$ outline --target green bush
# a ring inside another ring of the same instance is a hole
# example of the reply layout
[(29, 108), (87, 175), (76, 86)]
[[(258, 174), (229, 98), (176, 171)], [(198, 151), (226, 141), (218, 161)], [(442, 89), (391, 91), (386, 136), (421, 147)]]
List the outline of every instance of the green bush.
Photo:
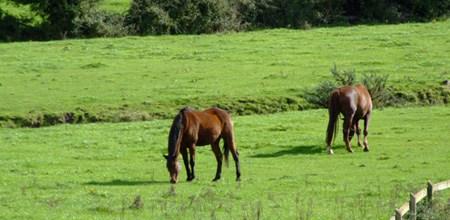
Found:
[[(121, 36), (129, 33), (142, 35), (153, 34), (197, 34), (230, 31), (236, 31), (267, 27), (306, 28), (323, 25), (337, 25), (353, 23), (393, 23), (409, 21), (427, 21), (448, 16), (450, 12), (450, 0), (395, 0), (391, 1), (381, 0), (238, 0), (133, 0), (131, 5), (126, 14), (112, 14), (98, 10), (96, 3), (100, 0), (7, 0), (21, 5), (29, 5), (38, 16), (43, 18), (43, 22), (38, 27), (32, 28), (24, 26), (26, 18), (14, 18), (5, 15), (4, 11), (0, 10), (0, 25), (1, 29), (0, 40), (45, 39), (60, 39), (71, 37)], [(91, 5), (87, 9), (85, 5)]]
[(305, 100), (314, 106), (326, 108), (328, 107), (328, 102), (329, 96), (332, 91), (337, 88), (337, 86), (335, 82), (328, 80), (326, 80), (316, 86), (310, 90), (305, 91), (304, 96)]
[(254, 20), (252, 20), (252, 24), (265, 27), (284, 27), (301, 28), (312, 25), (329, 25), (355, 23), (395, 23), (409, 21), (425, 21), (446, 16), (448, 16), (450, 11), (450, 0), (414, 0), (410, 1), (400, 0), (394, 0), (392, 1), (384, 0), (317, 0), (313, 1), (309, 0), (266, 0), (258, 1), (254, 0), (256, 6)]
[(220, 32), (239, 29), (241, 23), (238, 19), (239, 15), (236, 10), (238, 7), (244, 7), (245, 4), (238, 5), (226, 0), (189, 0), (191, 1), (183, 0), (164, 1), (162, 0), (133, 0), (132, 4), (128, 12), (125, 20), (127, 25), (131, 27), (137, 34), (194, 34)]
[(74, 27), (72, 33), (74, 36), (81, 37), (101, 37), (99, 36), (112, 37), (123, 36), (128, 35), (129, 31), (127, 27), (124, 24), (124, 18), (121, 14), (103, 11), (98, 9), (96, 2), (86, 1), (88, 2), (84, 2), (80, 5), (80, 9), (73, 21)]
[[(445, 196), (439, 196), (438, 194), (438, 198), (433, 198), (433, 203), (430, 204), (425, 201), (421, 202), (417, 204), (417, 220), (430, 220), (447, 219), (450, 215), (450, 198), (449, 200), (448, 198), (446, 202)], [(410, 218), (409, 213), (407, 213), (407, 215), (403, 218), (408, 219)]]
[(175, 28), (175, 23), (166, 11), (165, 11), (152, 1), (150, 0), (133, 0), (131, 6), (126, 15), (125, 23), (134, 33), (142, 35), (149, 34), (169, 34), (171, 30)]
[(387, 87), (388, 75), (368, 74), (363, 74), (362, 78), (359, 83), (356, 78), (356, 74), (354, 70), (346, 70), (342, 71), (337, 69), (336, 65), (329, 71), (333, 78), (333, 80), (328, 80), (324, 81), (311, 89), (304, 92), (303, 96), (307, 102), (317, 107), (321, 107), (328, 108), (328, 99), (331, 92), (335, 89), (342, 86), (353, 85), (360, 83), (364, 84), (371, 95), (373, 103), (375, 107), (382, 107), (386, 105), (390, 105), (394, 104), (394, 98), (399, 102), (401, 102), (400, 97), (394, 97), (392, 90), (394, 89)]
[(369, 92), (372, 98), (373, 104), (373, 105), (377, 107), (381, 107), (387, 105), (392, 99), (392, 94), (388, 88), (387, 85), (388, 77), (389, 79), (388, 75), (367, 74), (363, 74), (362, 80), (361, 81), (363, 85), (365, 85)]
[(284, 27), (301, 28), (308, 24), (318, 25), (319, 24), (327, 24), (340, 23), (343, 19), (342, 15), (343, 13), (343, 4), (344, 0), (333, 0), (335, 1), (323, 0), (312, 1), (308, 0), (265, 0), (258, 4), (256, 20), (255, 23), (260, 26), (279, 27)]
[(350, 85), (354, 85), (356, 80), (356, 75), (354, 70), (345, 70), (341, 71), (337, 69), (336, 65), (334, 65), (330, 72), (337, 84), (337, 85), (341, 86)]
[[(74, 28), (73, 21), (79, 11), (80, 7), (81, 0), (72, 0), (46, 1), (42, 0), (40, 1), (32, 1), (32, 8), (38, 12), (45, 20), (42, 27), (46, 34), (45, 38), (49, 38), (51, 39), (55, 38), (59, 39), (63, 39), (67, 37), (71, 37), (70, 33)], [(88, 0), (93, 1), (95, 0)]]
[(31, 21), (27, 18), (19, 18), (12, 16), (8, 14), (0, 8), (0, 41), (8, 41), (23, 40), (28, 39), (39, 40), (43, 33), (38, 28), (27, 25)]
[(80, 10), (81, 2), (96, 2), (99, 0), (10, 0), (15, 3), (19, 6), (24, 5), (29, 5), (32, 10), (38, 15), (43, 18), (43, 21), (38, 28), (40, 31), (38, 36), (34, 35), (21, 34), (19, 38), (29, 39), (33, 39), (37, 38), (42, 39), (63, 39), (67, 37), (74, 37), (71, 34), (74, 29), (74, 20), (77, 16)]

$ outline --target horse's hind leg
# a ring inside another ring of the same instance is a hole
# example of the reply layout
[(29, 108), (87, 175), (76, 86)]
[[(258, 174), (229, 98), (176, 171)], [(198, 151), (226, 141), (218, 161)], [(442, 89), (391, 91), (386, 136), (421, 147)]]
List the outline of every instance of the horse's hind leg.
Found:
[(356, 124), (355, 119), (353, 119), (353, 123), (349, 131), (349, 141), (352, 141), (352, 139), (354, 136), (356, 132), (355, 133), (356, 129)]
[(357, 143), (359, 147), (362, 147), (361, 140), (360, 141), (361, 130), (359, 126), (359, 120), (357, 120), (354, 124), (354, 129), (356, 133), (357, 137)]
[(213, 181), (216, 181), (220, 179), (221, 178), (222, 166), (222, 162), (223, 158), (222, 153), (220, 149), (219, 144), (220, 139), (217, 140), (217, 141), (211, 144), (213, 152), (214, 152), (217, 162), (217, 166), (216, 175)]
[(240, 171), (240, 167), (239, 154), (237, 150), (236, 146), (234, 142), (234, 139), (232, 134), (228, 135), (224, 138), (224, 146), (230, 150), (233, 157), (234, 162), (235, 160), (236, 176), (236, 181), (240, 181), (241, 172)]
[(352, 125), (353, 127), (352, 120), (354, 116), (354, 113), (350, 113), (352, 114), (346, 114), (344, 117), (343, 133), (343, 137), (346, 147), (347, 151), (351, 153), (353, 152), (352, 148), (351, 147), (350, 136), (350, 132)]
[(369, 151), (368, 138), (367, 139), (368, 133), (368, 129), (370, 121), (371, 113), (369, 112), (364, 118), (364, 142), (363, 140), (364, 147), (364, 151), (367, 152)]
[(339, 121), (339, 116), (340, 112), (338, 110), (334, 109), (330, 109), (329, 112), (329, 119), (328, 123), (326, 140), (327, 146), (327, 151), (329, 155), (334, 154), (333, 150), (332, 149), (332, 144), (334, 140), (336, 130), (337, 125)]

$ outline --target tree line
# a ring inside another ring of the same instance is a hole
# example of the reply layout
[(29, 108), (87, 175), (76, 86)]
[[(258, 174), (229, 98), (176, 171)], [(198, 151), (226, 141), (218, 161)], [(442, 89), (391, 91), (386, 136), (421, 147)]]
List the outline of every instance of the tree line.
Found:
[(12, 15), (0, 7), (0, 41), (40, 40), (91, 37), (137, 35), (186, 34), (196, 34), (233, 31), (241, 31), (264, 28), (308, 28), (316, 26), (350, 25), (355, 24), (381, 23), (421, 22), (445, 18), (450, 14), (450, 0), (133, 0), (128, 10), (124, 13), (116, 13), (98, 9), (99, 0), (7, 0), (18, 6), (29, 6), (32, 12), (43, 19), (37, 24), (31, 24), (30, 18), (18, 17)]

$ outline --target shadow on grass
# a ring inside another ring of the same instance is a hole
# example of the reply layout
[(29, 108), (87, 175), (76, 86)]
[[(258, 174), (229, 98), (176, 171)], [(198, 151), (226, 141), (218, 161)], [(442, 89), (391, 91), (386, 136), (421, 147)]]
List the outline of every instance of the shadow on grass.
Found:
[(103, 182), (95, 181), (91, 181), (83, 184), (85, 185), (89, 185), (108, 186), (127, 186), (144, 185), (163, 184), (167, 184), (170, 182), (168, 181), (157, 181), (153, 180), (147, 181), (134, 181), (126, 180), (114, 179), (114, 180)]
[[(288, 155), (297, 155), (308, 154), (306, 155), (315, 154), (326, 154), (326, 147), (323, 145), (303, 145), (301, 146), (290, 146), (282, 147), (286, 149), (284, 149), (276, 152), (268, 153), (264, 153), (252, 155), (251, 157), (258, 158), (263, 158), (278, 157)], [(335, 151), (335, 149), (344, 148), (344, 146), (337, 145), (332, 147)]]

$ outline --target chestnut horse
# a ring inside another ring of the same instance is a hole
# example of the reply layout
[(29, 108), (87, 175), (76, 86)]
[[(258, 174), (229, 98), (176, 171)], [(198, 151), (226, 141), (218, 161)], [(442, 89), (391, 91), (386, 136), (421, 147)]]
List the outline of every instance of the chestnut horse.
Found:
[[(219, 146), (220, 139), (224, 140), (224, 158), (228, 164), (228, 155), (230, 150), (236, 165), (236, 181), (240, 181), (240, 167), (238, 153), (235, 143), (233, 131), (233, 123), (230, 114), (223, 110), (218, 108), (212, 108), (202, 111), (196, 111), (189, 108), (182, 108), (174, 119), (169, 133), (168, 142), (168, 155), (163, 155), (166, 159), (166, 165), (170, 175), (170, 183), (176, 183), (178, 179), (178, 175), (180, 168), (177, 158), (180, 152), (181, 152), (187, 174), (187, 181), (192, 181), (195, 177), (195, 173), (194, 169), (195, 163), (195, 150), (196, 146), (202, 146), (210, 144), (217, 160), (217, 165), (216, 174), (213, 181), (217, 181), (221, 178), (222, 164), (222, 153)], [(188, 158), (188, 148), (189, 150), (190, 158)]]
[(339, 114), (342, 113), (344, 117), (343, 133), (345, 145), (348, 152), (353, 152), (351, 145), (351, 139), (356, 131), (358, 142), (358, 146), (361, 146), (360, 137), (361, 130), (359, 127), (359, 119), (364, 119), (364, 151), (368, 153), (369, 149), (367, 137), (368, 133), (368, 128), (372, 110), (372, 100), (368, 91), (364, 85), (359, 84), (354, 86), (345, 86), (338, 88), (331, 92), (329, 100), (329, 104), (328, 108), (329, 112), (329, 118), (326, 141), (327, 145), (327, 150), (329, 154), (333, 154), (331, 147), (332, 142), (334, 139), (337, 127)]

